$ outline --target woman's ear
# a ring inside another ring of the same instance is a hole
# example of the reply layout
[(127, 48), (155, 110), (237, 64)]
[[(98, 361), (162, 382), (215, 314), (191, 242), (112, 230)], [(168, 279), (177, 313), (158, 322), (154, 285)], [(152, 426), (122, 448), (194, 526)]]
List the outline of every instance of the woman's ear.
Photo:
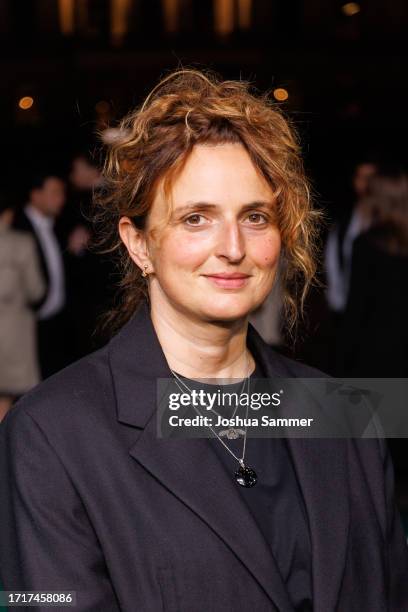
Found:
[(146, 237), (144, 231), (137, 228), (128, 217), (125, 216), (120, 219), (118, 228), (120, 237), (126, 247), (131, 258), (141, 270), (151, 269), (152, 267), (148, 252)]

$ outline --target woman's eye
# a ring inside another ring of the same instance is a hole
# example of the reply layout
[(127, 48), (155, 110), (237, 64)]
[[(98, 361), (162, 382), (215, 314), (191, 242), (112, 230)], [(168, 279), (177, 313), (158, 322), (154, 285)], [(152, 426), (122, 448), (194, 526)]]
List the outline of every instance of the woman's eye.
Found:
[(202, 225), (204, 220), (205, 220), (204, 216), (199, 214), (193, 214), (186, 218), (184, 221), (187, 225), (193, 225), (195, 226)]
[(267, 222), (267, 218), (264, 214), (260, 213), (251, 213), (248, 217), (248, 218), (252, 224), (262, 224), (266, 222)]

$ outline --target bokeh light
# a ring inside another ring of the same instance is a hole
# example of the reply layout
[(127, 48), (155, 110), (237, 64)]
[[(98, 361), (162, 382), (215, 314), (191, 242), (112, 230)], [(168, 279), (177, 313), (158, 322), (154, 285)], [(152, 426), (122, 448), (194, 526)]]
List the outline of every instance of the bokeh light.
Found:
[(25, 96), (21, 98), (18, 103), (19, 108), (23, 110), (27, 110), (31, 108), (32, 107), (34, 103), (34, 99), (31, 97), (29, 96)]
[(284, 101), (288, 99), (289, 95), (287, 90), (283, 88), (276, 88), (273, 92), (273, 94), (276, 100), (279, 101)]
[(343, 5), (342, 8), (343, 13), (347, 16), (350, 17), (360, 12), (360, 5), (354, 2), (350, 2)]

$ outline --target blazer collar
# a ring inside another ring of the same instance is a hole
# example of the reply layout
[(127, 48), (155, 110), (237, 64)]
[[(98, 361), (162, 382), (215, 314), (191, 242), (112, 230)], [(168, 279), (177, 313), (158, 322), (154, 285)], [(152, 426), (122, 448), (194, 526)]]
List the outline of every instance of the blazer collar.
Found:
[[(116, 394), (118, 421), (143, 428), (154, 412), (156, 407), (156, 378), (173, 378), (172, 374), (160, 344), (151, 319), (149, 307), (146, 301), (143, 301), (132, 318), (110, 342), (108, 347), (111, 369), (114, 374), (113, 381)], [(273, 352), (251, 324), (248, 326), (248, 345), (255, 359), (259, 361), (269, 376), (293, 376), (278, 354), (273, 351), (274, 358), (273, 363), (268, 353)], [(137, 409), (134, 401), (143, 398), (143, 402), (137, 401)]]
[[(148, 303), (143, 302), (135, 315), (109, 343), (109, 358), (117, 404), (117, 417), (119, 422), (139, 428), (138, 437), (129, 450), (129, 454), (202, 519), (217, 534), (242, 562), (278, 609), (283, 612), (294, 611), (270, 550), (248, 507), (237, 490), (237, 485), (225, 472), (216, 453), (211, 451), (206, 439), (159, 439), (156, 435), (156, 379), (173, 377), (151, 321)], [(290, 438), (288, 445), (305, 503), (308, 517), (312, 544), (313, 604), (315, 612), (325, 612), (335, 608), (345, 563), (349, 520), (347, 460), (344, 441)], [(264, 342), (253, 326), (249, 324), (247, 340), (249, 349), (270, 378), (296, 376), (283, 359)]]

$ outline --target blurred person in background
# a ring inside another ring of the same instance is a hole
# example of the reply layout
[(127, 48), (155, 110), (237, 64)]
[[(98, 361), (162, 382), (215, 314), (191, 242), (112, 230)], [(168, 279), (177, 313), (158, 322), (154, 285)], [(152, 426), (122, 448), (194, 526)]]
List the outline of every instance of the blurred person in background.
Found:
[(86, 253), (91, 236), (92, 228), (89, 219), (91, 213), (92, 199), (94, 190), (102, 184), (102, 178), (100, 170), (96, 161), (88, 152), (82, 152), (73, 157), (69, 174), (69, 181), (70, 191), (67, 203), (61, 217), (61, 223), (64, 227), (67, 237), (67, 251), (73, 255), (80, 256)]
[(281, 288), (279, 283), (276, 282), (270, 293), (261, 306), (250, 315), (249, 320), (250, 322), (266, 342), (278, 350), (283, 350), (283, 335), (282, 331), (283, 323), (283, 307), (284, 301)]
[[(408, 377), (408, 329), (407, 325), (408, 299), (408, 175), (400, 169), (387, 169), (379, 172), (370, 182), (366, 199), (362, 202), (361, 210), (369, 229), (356, 238), (353, 249), (349, 294), (340, 330), (336, 353), (337, 364), (336, 369), (340, 376), (354, 377), (403, 378)], [(403, 438), (392, 438), (388, 440), (396, 476), (396, 490), (397, 500), (403, 516), (408, 517), (408, 441)]]
[(61, 177), (52, 173), (43, 173), (35, 176), (31, 181), (26, 205), (16, 215), (14, 225), (15, 229), (27, 232), (34, 238), (46, 283), (46, 292), (44, 298), (37, 311), (39, 352), (42, 378), (46, 378), (68, 364), (71, 360), (71, 355), (69, 325), (66, 308), (66, 277), (64, 257), (60, 237), (56, 229), (56, 222), (63, 209), (66, 199), (66, 185)]
[(68, 201), (61, 219), (66, 238), (68, 302), (67, 306), (71, 323), (74, 357), (79, 358), (100, 347), (104, 342), (98, 326), (98, 318), (107, 308), (112, 294), (111, 277), (113, 270), (113, 266), (103, 255), (94, 253), (90, 247), (93, 234), (92, 224), (89, 219), (92, 212), (92, 200), (94, 192), (102, 186), (103, 181), (100, 169), (95, 158), (89, 152), (81, 152), (73, 158), (69, 175), (70, 187)]
[(353, 175), (352, 184), (355, 200), (352, 207), (343, 208), (340, 217), (329, 232), (325, 252), (325, 265), (327, 289), (326, 295), (329, 307), (334, 318), (339, 320), (346, 306), (350, 275), (352, 253), (354, 241), (360, 233), (366, 229), (367, 218), (362, 214), (362, 204), (366, 196), (369, 182), (377, 170), (377, 164), (372, 161), (362, 161), (356, 165)]
[(350, 288), (341, 326), (337, 354), (339, 375), (351, 377), (408, 377), (408, 329), (406, 323), (408, 308), (408, 175), (399, 169), (381, 170), (370, 182), (366, 197), (360, 204), (362, 224), (368, 228), (355, 239), (351, 264)]
[(32, 305), (41, 299), (46, 289), (34, 241), (29, 235), (11, 229), (14, 212), (7, 199), (3, 194), (0, 198), (0, 422), (14, 401), (40, 381), (36, 341), (36, 331), (35, 318)]

